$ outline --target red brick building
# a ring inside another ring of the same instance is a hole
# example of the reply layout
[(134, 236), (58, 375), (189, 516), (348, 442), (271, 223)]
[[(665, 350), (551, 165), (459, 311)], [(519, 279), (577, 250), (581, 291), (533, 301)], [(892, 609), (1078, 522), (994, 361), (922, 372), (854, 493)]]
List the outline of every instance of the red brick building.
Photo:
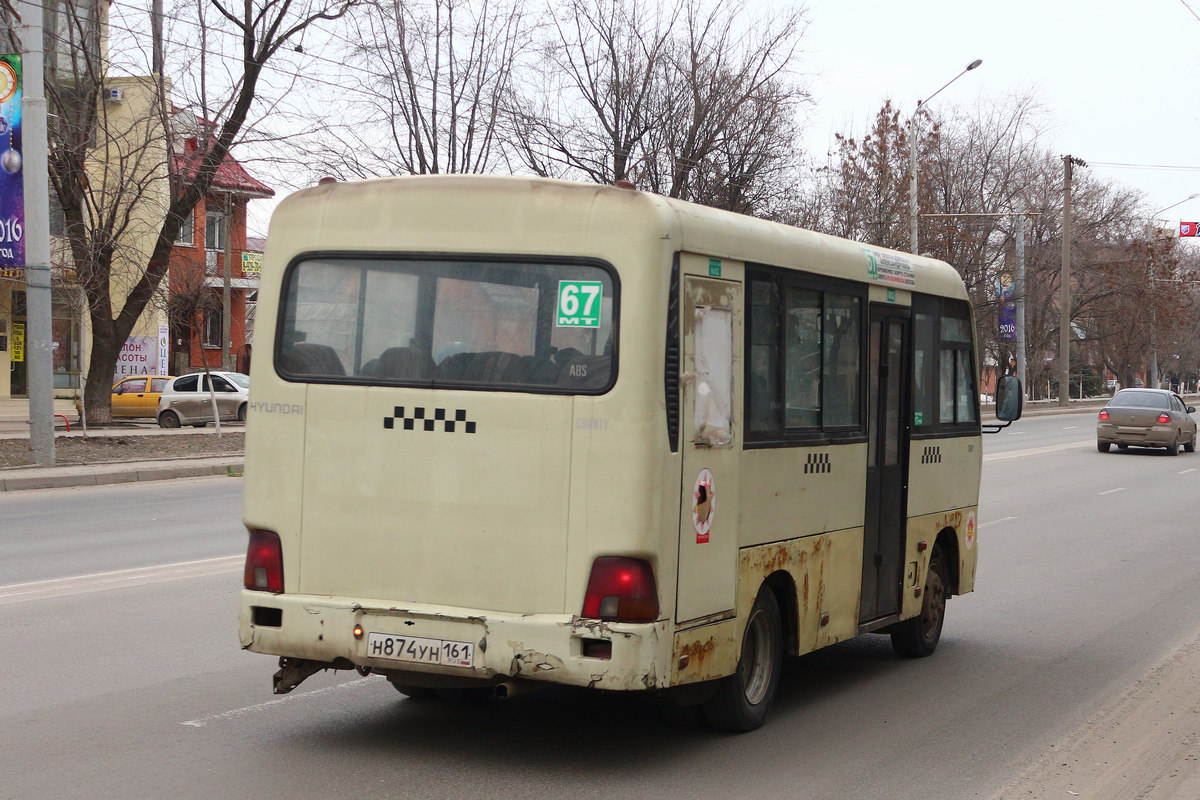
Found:
[[(195, 207), (172, 250), (169, 268), (169, 299), (171, 334), (170, 369), (176, 376), (204, 368), (222, 369), (225, 261), (229, 255), (230, 317), (229, 353), (232, 368), (238, 371), (248, 371), (252, 336), (248, 336), (247, 317), (253, 318), (253, 297), (257, 290), (261, 251), (247, 246), (247, 205), (250, 200), (274, 197), (274, 190), (254, 178), (233, 158), (227, 156), (218, 169), (209, 192)], [(184, 141), (183, 152), (176, 155), (172, 167), (177, 175), (187, 175), (192, 169), (197, 152), (196, 139)]]

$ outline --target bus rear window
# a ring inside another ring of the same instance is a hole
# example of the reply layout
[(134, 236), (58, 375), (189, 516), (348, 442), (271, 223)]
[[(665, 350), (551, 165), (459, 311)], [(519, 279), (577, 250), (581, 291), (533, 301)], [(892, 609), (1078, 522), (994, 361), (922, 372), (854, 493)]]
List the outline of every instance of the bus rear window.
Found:
[(599, 263), (324, 256), (314, 256), (295, 262), (285, 277), (276, 354), (277, 370), (285, 379), (310, 382), (476, 388), (595, 395), (608, 389), (615, 378), (615, 285), (611, 270)]

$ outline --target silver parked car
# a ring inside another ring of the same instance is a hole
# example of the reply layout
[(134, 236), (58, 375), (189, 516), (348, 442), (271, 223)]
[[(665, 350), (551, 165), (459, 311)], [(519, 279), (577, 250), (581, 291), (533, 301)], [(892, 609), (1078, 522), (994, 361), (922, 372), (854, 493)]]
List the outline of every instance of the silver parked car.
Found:
[(1123, 451), (1130, 446), (1166, 448), (1168, 455), (1177, 455), (1180, 445), (1188, 452), (1194, 452), (1197, 438), (1197, 422), (1189, 415), (1195, 412), (1195, 407), (1186, 406), (1178, 395), (1168, 390), (1141, 388), (1119, 390), (1099, 413), (1097, 424), (1097, 447), (1100, 452), (1108, 452), (1113, 443)]
[(157, 421), (162, 428), (177, 428), (183, 425), (202, 427), (214, 420), (211, 397), (215, 397), (217, 412), (223, 421), (245, 421), (248, 406), (249, 388), (249, 376), (235, 372), (214, 371), (207, 374), (195, 373), (173, 378), (163, 390), (158, 404)]

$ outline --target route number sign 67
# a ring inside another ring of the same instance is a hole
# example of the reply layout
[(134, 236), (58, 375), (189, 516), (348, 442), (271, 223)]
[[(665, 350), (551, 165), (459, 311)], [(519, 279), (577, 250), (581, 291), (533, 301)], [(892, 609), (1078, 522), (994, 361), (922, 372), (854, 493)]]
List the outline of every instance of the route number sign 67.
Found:
[(569, 281), (563, 280), (559, 282), (556, 322), (557, 327), (599, 328), (601, 323), (601, 315), (603, 284), (598, 281)]

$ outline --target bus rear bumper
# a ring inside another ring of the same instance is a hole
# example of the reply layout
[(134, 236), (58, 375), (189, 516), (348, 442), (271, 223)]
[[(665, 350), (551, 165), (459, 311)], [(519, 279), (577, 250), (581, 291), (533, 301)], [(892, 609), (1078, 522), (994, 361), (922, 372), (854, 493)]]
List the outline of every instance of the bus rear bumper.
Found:
[(288, 662), (276, 678), (276, 691), (282, 694), (319, 669), (356, 669), (384, 674), (398, 684), (432, 685), (500, 683), (516, 679), (624, 691), (664, 688), (670, 672), (655, 667), (671, 654), (666, 620), (650, 623), (620, 623), (553, 614), (524, 615), (441, 606), (385, 603), (340, 597), (284, 595), (242, 590), (238, 632), (243, 650), (281, 656)]

